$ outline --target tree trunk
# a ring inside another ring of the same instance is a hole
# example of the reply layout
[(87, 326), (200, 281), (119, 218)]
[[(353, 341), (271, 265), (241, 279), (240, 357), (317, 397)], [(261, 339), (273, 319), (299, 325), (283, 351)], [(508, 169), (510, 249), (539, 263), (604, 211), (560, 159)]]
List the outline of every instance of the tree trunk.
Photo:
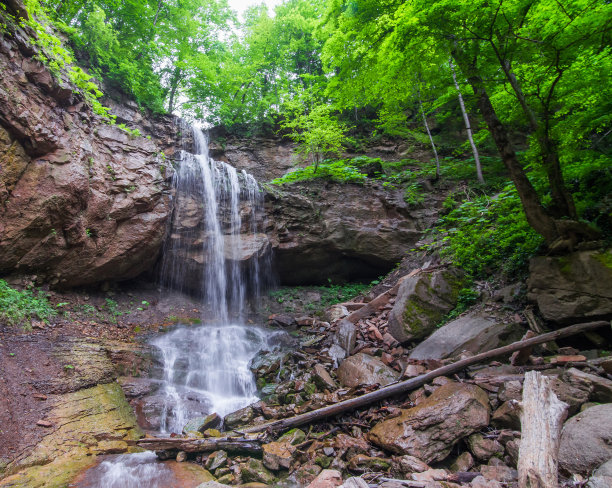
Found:
[(561, 429), (567, 414), (568, 405), (558, 399), (551, 387), (550, 379), (536, 371), (526, 372), (523, 388), (523, 397), (521, 415), (521, 437), (518, 462), (519, 482), (519, 488), (558, 488), (558, 457)]
[[(547, 128), (542, 127), (537, 118), (534, 112), (528, 104), (519, 82), (512, 70), (510, 64), (507, 60), (503, 60), (497, 51), (498, 60), (507, 79), (528, 120), (530, 128), (536, 137), (541, 152), (542, 164), (547, 175), (550, 186), (554, 209), (558, 217), (566, 216), (576, 220), (577, 215), (572, 195), (566, 188), (558, 155), (554, 142), (551, 139)], [(544, 109), (545, 113), (548, 109), (545, 105)], [(549, 118), (548, 113), (544, 117)]]
[(483, 175), (478, 150), (473, 138), (473, 135), (468, 114), (467, 113), (460, 87), (457, 81), (455, 70), (451, 57), (450, 65), (452, 76), (456, 90), (457, 90), (459, 102), (464, 121), (465, 122), (468, 139), (470, 143), (474, 157), (478, 181), (482, 184), (486, 184)]
[(182, 71), (180, 68), (175, 68), (171, 81), (171, 86), (169, 102), (168, 107), (168, 113), (172, 113), (174, 106), (175, 97), (178, 86), (180, 83)]
[(436, 162), (436, 178), (440, 178), (440, 164), (438, 155), (436, 147), (432, 136), (429, 127), (427, 120), (420, 97), (420, 95), (418, 99), (421, 114), (422, 116), (423, 122), (433, 150)]
[(457, 49), (451, 54), (464, 74), (468, 76), (468, 80), (477, 98), (477, 104), (493, 138), (503, 161), (517, 190), (528, 222), (534, 230), (543, 236), (548, 246), (560, 236), (553, 218), (546, 211), (542, 205), (540, 198), (527, 176), (517, 157), (509, 138), (506, 129), (497, 116), (489, 97), (482, 79), (465, 59), (465, 55)]
[(261, 442), (257, 439), (224, 437), (220, 438), (197, 439), (189, 438), (173, 437), (175, 438), (144, 438), (134, 442), (136, 445), (144, 449), (157, 451), (166, 450), (176, 450), (188, 452), (209, 452), (217, 450), (223, 450), (233, 452), (247, 452), (253, 454), (262, 453)]

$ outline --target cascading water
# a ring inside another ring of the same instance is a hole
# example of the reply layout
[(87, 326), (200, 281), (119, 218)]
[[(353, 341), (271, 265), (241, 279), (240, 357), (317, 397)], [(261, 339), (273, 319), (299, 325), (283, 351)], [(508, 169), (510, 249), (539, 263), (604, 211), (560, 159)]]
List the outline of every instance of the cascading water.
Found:
[[(207, 137), (199, 128), (193, 128), (193, 153), (183, 149), (180, 166), (174, 175), (175, 207), (172, 225), (164, 252), (161, 281), (162, 287), (200, 293), (202, 300), (204, 326), (181, 325), (150, 342), (160, 350), (160, 360), (163, 365), (159, 391), (150, 399), (149, 412), (155, 411), (153, 426), (162, 434), (179, 433), (189, 419), (215, 412), (222, 416), (256, 401), (256, 386), (248, 365), (253, 356), (262, 348), (271, 346), (282, 335), (244, 324), (247, 316), (247, 294), (257, 294), (264, 281), (261, 277), (269, 278), (266, 260), (269, 255), (269, 244), (264, 234), (258, 234), (258, 223), (262, 205), (261, 194), (257, 183), (251, 175), (209, 157)], [(102, 488), (154, 486), (145, 480), (168, 475), (163, 465), (151, 461), (151, 457), (142, 455), (140, 459), (125, 456), (100, 464), (91, 475), (96, 481), (83, 486)], [(123, 477), (123, 485), (115, 484)], [(179, 486), (169, 482), (163, 486)]]
[[(164, 368), (163, 385), (160, 391), (162, 407), (159, 425), (161, 433), (179, 432), (190, 418), (213, 412), (223, 416), (256, 400), (256, 388), (248, 363), (255, 353), (267, 344), (271, 333), (258, 328), (243, 325), (246, 314), (246, 298), (248, 289), (256, 293), (260, 285), (258, 265), (265, 252), (266, 238), (257, 237), (257, 215), (261, 208), (261, 196), (256, 180), (244, 171), (240, 173), (228, 164), (213, 160), (208, 153), (208, 142), (202, 130), (193, 128), (194, 154), (184, 151), (180, 167), (174, 178), (176, 193), (176, 211), (169, 244), (162, 267), (163, 285), (183, 287), (189, 264), (188, 256), (203, 257), (201, 284), (203, 303), (207, 309), (205, 319), (213, 323), (197, 328), (181, 327), (151, 342), (161, 350)], [(202, 207), (196, 207), (195, 215), (202, 213), (202, 217), (191, 221), (194, 214), (194, 202), (202, 202)], [(247, 223), (245, 230), (250, 231), (242, 238), (243, 220)], [(241, 263), (249, 261), (248, 269)]]

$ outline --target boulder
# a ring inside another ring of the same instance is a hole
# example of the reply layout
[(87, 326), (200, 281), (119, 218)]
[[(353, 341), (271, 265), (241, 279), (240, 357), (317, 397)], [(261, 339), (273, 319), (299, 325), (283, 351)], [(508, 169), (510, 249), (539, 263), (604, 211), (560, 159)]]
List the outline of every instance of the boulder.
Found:
[(248, 406), (243, 408), (229, 414), (224, 417), (224, 424), (227, 429), (231, 429), (239, 426), (247, 424), (256, 417), (256, 413), (252, 406)]
[(250, 458), (246, 463), (239, 464), (240, 478), (243, 482), (241, 483), (256, 482), (267, 484), (272, 484), (276, 478), (272, 475), (259, 459)]
[(289, 470), (293, 458), (293, 454), (295, 451), (295, 447), (288, 442), (270, 442), (262, 446), (263, 452), (263, 463), (266, 468), (275, 471), (282, 469)]
[(401, 416), (379, 422), (370, 432), (368, 437), (371, 442), (394, 453), (411, 455), (427, 463), (444, 459), (449, 453), (456, 442), (488, 425), (490, 414), (487, 394), (477, 386), (451, 382), (437, 388), (432, 395), (413, 408), (402, 410)]
[(586, 488), (608, 488), (612, 486), (612, 458), (597, 469), (593, 473)]
[(390, 312), (388, 321), (389, 333), (399, 342), (404, 342), (424, 338), (434, 330), (437, 323), (456, 306), (457, 297), (462, 286), (462, 274), (454, 268), (450, 268), (427, 273), (419, 273), (403, 280), (399, 288), (394, 306)]
[(382, 386), (398, 381), (399, 373), (387, 366), (381, 361), (364, 353), (359, 353), (345, 359), (337, 370), (337, 376), (341, 384), (348, 387), (354, 387), (360, 385), (368, 385), (379, 384)]
[(561, 469), (569, 473), (576, 473), (585, 474), (590, 472), (612, 458), (612, 404), (602, 404), (591, 407), (572, 417), (565, 423), (561, 435), (559, 455), (559, 465)]
[(536, 303), (543, 317), (547, 320), (559, 323), (568, 323), (574, 321), (586, 321), (596, 318), (612, 317), (612, 250), (603, 251), (580, 251), (559, 257), (541, 256), (532, 259), (530, 263), (530, 273), (528, 281), (528, 298)]
[(456, 356), (465, 351), (475, 354), (493, 349), (514, 341), (520, 339), (525, 331), (515, 323), (505, 323), (501, 320), (485, 315), (480, 312), (473, 312), (450, 322), (437, 330), (425, 340), (416, 346), (408, 358), (415, 359), (442, 359)]
[(188, 421), (183, 428), (183, 433), (186, 434), (190, 432), (197, 432), (202, 433), (209, 429), (215, 429), (222, 424), (222, 419), (217, 413), (213, 413), (205, 417), (197, 417)]
[(572, 393), (567, 396), (577, 397), (580, 404), (585, 402), (587, 399), (583, 393), (587, 393), (588, 399), (598, 402), (604, 403), (608, 403), (612, 402), (612, 381), (602, 377), (582, 371), (576, 368), (571, 368), (562, 375), (562, 379), (570, 386)]

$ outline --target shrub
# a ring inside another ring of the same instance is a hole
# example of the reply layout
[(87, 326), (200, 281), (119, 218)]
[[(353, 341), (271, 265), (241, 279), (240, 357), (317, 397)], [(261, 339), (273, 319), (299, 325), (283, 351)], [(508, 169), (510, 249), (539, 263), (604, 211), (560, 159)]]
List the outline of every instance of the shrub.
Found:
[(444, 244), (439, 252), (444, 257), (450, 258), (455, 264), (463, 268), (474, 278), (484, 278), (499, 270), (508, 276), (514, 276), (524, 269), (529, 259), (542, 243), (542, 238), (528, 224), (522, 209), (521, 203), (513, 185), (508, 185), (504, 190), (495, 196), (479, 195), (464, 201), (455, 209), (440, 219), (438, 225), (432, 232), (435, 242)]
[(25, 290), (21, 291), (11, 288), (4, 280), (0, 280), (0, 319), (11, 325), (17, 325), (36, 318), (45, 322), (58, 313), (49, 303), (47, 296), (44, 292), (40, 291), (36, 294), (29, 290)]

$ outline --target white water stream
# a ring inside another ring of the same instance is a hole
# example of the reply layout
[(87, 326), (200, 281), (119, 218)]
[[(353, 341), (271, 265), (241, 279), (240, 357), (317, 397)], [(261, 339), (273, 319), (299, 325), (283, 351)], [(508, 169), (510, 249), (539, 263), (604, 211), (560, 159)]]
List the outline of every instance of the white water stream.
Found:
[[(201, 290), (204, 326), (180, 326), (150, 342), (160, 350), (163, 372), (157, 397), (160, 434), (181, 433), (183, 426), (192, 418), (214, 413), (224, 416), (257, 400), (254, 378), (248, 367), (250, 361), (257, 352), (268, 345), (279, 335), (258, 327), (245, 325), (247, 293), (256, 294), (261, 286), (260, 276), (267, 271), (258, 257), (252, 258), (246, 268), (240, 253), (243, 252), (242, 233), (256, 234), (262, 201), (258, 185), (251, 175), (209, 157), (207, 137), (199, 128), (193, 128), (194, 152), (183, 151), (180, 166), (174, 177), (175, 196), (175, 212), (162, 266), (162, 286), (185, 291), (184, 278), (193, 272), (188, 256), (195, 256), (195, 263), (202, 263)], [(169, 468), (148, 453), (133, 455), (123, 455), (101, 463), (87, 473), (88, 482), (79, 486), (98, 488), (182, 487)], [(194, 219), (194, 215), (201, 215), (200, 219)]]

